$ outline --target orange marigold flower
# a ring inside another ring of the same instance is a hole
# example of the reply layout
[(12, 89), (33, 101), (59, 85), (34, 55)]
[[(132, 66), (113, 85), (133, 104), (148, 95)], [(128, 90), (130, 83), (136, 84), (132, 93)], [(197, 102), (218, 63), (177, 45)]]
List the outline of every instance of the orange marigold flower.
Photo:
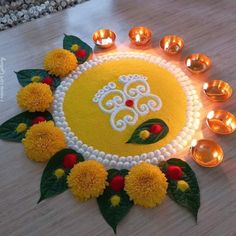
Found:
[(81, 201), (85, 201), (91, 198), (95, 198), (102, 194), (107, 184), (106, 180), (108, 175), (106, 170), (104, 166), (98, 162), (94, 160), (90, 160), (82, 162), (81, 162), (77, 164), (72, 168), (67, 180), (69, 188), (72, 193), (77, 199)]
[(48, 109), (49, 109), (53, 100), (53, 97), (52, 92), (49, 86), (45, 84), (39, 83), (31, 83), (26, 86), (20, 89), (17, 95), (17, 102), (20, 107), (24, 110), (28, 110), (30, 112), (43, 112)]
[(63, 132), (57, 127), (55, 127), (53, 122), (51, 121), (47, 121), (49, 122), (41, 122), (32, 126), (26, 133), (26, 135), (22, 142), (24, 146), (27, 157), (32, 160), (40, 162), (44, 162), (49, 160), (53, 155), (62, 149), (66, 147), (66, 141)]
[(62, 78), (66, 76), (74, 70), (76, 69), (77, 65), (77, 59), (75, 55), (71, 52), (67, 50), (59, 48), (56, 48), (47, 53), (47, 54), (44, 59), (44, 67), (50, 74), (61, 77)]
[(166, 177), (162, 172), (159, 167), (146, 163), (142, 163), (135, 166), (130, 170), (128, 175), (125, 178), (125, 190), (129, 196), (131, 200), (133, 200), (135, 204), (148, 208), (154, 207), (159, 204), (165, 199), (167, 187), (168, 186)]

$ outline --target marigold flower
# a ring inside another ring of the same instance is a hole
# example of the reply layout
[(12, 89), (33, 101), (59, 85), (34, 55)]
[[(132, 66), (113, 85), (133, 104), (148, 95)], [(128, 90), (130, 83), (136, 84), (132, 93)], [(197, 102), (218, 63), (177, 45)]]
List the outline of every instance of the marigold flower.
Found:
[(71, 46), (71, 50), (74, 52), (78, 51), (80, 47), (78, 44), (74, 44)]
[(91, 198), (95, 198), (102, 194), (106, 186), (107, 172), (102, 164), (94, 160), (89, 160), (87, 161), (81, 162), (77, 164), (72, 168), (67, 180), (69, 188), (72, 193), (77, 199), (81, 201), (85, 201)]
[(113, 195), (110, 200), (113, 207), (114, 207), (119, 205), (121, 200), (120, 196), (117, 195)]
[(45, 84), (39, 83), (31, 83), (26, 86), (20, 89), (17, 95), (17, 100), (18, 104), (23, 110), (27, 110), (30, 112), (34, 112), (38, 111), (39, 112), (43, 112), (48, 109), (49, 109), (51, 104), (53, 100), (53, 97), (52, 92), (49, 86)]
[(53, 122), (51, 121), (47, 121), (49, 122), (41, 122), (32, 126), (26, 133), (26, 135), (22, 142), (24, 146), (27, 157), (32, 160), (40, 162), (44, 162), (49, 160), (53, 155), (62, 149), (66, 147), (66, 141), (63, 132), (57, 127), (55, 127)]
[(140, 138), (144, 140), (150, 137), (150, 132), (147, 130), (142, 130), (139, 135)]
[(77, 67), (77, 61), (76, 57), (73, 53), (69, 51), (64, 49), (56, 48), (47, 53), (47, 54), (44, 59), (44, 67), (50, 74), (61, 77), (62, 78), (66, 76), (71, 72)]
[(63, 169), (59, 168), (55, 170), (54, 173), (54, 174), (58, 179), (62, 177), (65, 173), (65, 171)]
[(185, 192), (188, 188), (189, 190), (189, 185), (186, 181), (182, 180), (178, 180), (180, 181), (177, 181), (177, 188), (183, 192)]
[(25, 123), (19, 123), (17, 127), (16, 126), (16, 131), (17, 133), (21, 133), (27, 130), (27, 124)]
[(31, 79), (32, 82), (37, 82), (41, 81), (41, 77), (39, 76), (33, 76)]
[(125, 190), (129, 196), (131, 200), (133, 200), (135, 204), (140, 205), (147, 208), (150, 207), (154, 207), (159, 204), (165, 199), (167, 187), (168, 186), (166, 177), (161, 171), (159, 167), (146, 163), (142, 163), (136, 166), (135, 166), (130, 170), (128, 175), (125, 178)]

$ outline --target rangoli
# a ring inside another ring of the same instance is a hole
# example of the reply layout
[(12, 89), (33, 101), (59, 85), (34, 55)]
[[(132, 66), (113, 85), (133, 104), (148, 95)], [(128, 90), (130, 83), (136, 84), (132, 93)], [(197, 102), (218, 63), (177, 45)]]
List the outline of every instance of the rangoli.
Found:
[(195, 88), (192, 84), (190, 79), (180, 68), (158, 56), (133, 52), (127, 52), (108, 54), (101, 56), (92, 56), (92, 49), (77, 37), (66, 35), (63, 42), (63, 48), (54, 49), (45, 56), (43, 64), (44, 69), (22, 70), (16, 73), (18, 80), (22, 87), (17, 94), (17, 102), (22, 112), (0, 125), (0, 138), (9, 141), (22, 142), (26, 155), (30, 160), (38, 162), (48, 162), (42, 175), (40, 189), (41, 196), (38, 202), (61, 193), (69, 189), (78, 201), (82, 202), (96, 197), (101, 213), (108, 224), (112, 227), (115, 233), (118, 224), (128, 213), (134, 204), (148, 208), (155, 207), (162, 203), (167, 195), (180, 205), (190, 210), (196, 219), (200, 205), (200, 192), (195, 174), (187, 163), (173, 156), (185, 148), (194, 135), (200, 124), (200, 112), (201, 104)]

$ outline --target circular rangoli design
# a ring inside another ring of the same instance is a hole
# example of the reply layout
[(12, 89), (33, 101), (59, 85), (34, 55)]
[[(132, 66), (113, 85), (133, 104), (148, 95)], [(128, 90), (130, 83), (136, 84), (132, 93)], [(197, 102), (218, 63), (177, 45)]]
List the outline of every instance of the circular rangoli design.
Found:
[[(87, 159), (95, 159), (102, 163), (109, 168), (129, 168), (143, 161), (155, 164), (176, 153), (184, 149), (192, 138), (200, 123), (200, 113), (201, 103), (194, 87), (191, 82), (190, 78), (179, 68), (173, 64), (159, 57), (141, 53), (128, 52), (126, 53), (115, 53), (97, 57), (77, 67), (77, 69), (62, 81), (59, 87), (56, 89), (53, 107), (53, 116), (57, 126), (62, 129), (68, 142), (68, 146), (82, 154)], [(146, 121), (155, 118), (161, 119), (167, 124), (169, 131), (165, 137), (154, 143), (146, 145), (135, 144), (127, 142), (136, 128)]]

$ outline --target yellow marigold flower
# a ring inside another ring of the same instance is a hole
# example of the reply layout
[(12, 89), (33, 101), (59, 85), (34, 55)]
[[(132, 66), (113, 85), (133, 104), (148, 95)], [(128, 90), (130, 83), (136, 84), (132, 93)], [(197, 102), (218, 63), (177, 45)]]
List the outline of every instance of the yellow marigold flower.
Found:
[(177, 183), (177, 188), (183, 192), (185, 192), (188, 188), (189, 190), (189, 185), (186, 181), (182, 180), (179, 180)]
[(148, 138), (150, 136), (150, 132), (147, 130), (143, 130), (139, 133), (139, 137), (144, 140)]
[(31, 83), (26, 86), (20, 89), (17, 95), (17, 100), (18, 104), (23, 110), (27, 110), (31, 112), (35, 112), (38, 111), (43, 112), (48, 109), (49, 109), (51, 104), (53, 100), (53, 97), (52, 92), (50, 88), (47, 84), (39, 83)]
[(120, 198), (121, 197), (117, 195), (113, 195), (110, 200), (113, 207), (114, 207), (119, 205), (121, 200)]
[(19, 123), (17, 127), (16, 126), (16, 131), (17, 133), (21, 133), (27, 130), (27, 124), (23, 123)]
[(65, 171), (63, 169), (59, 168), (54, 171), (54, 175), (58, 178), (61, 178), (65, 173)]
[(167, 187), (168, 186), (166, 177), (161, 171), (159, 167), (146, 163), (142, 163), (136, 166), (135, 166), (130, 170), (128, 175), (125, 178), (125, 190), (129, 196), (131, 200), (133, 200), (135, 204), (140, 205), (147, 208), (150, 207), (154, 207), (159, 204), (165, 199)]
[(27, 157), (32, 160), (40, 162), (44, 162), (49, 160), (55, 153), (66, 147), (66, 141), (63, 132), (57, 127), (55, 127), (53, 122), (51, 121), (47, 121), (49, 122), (41, 122), (32, 126), (26, 133), (25, 140), (24, 138), (22, 142), (24, 146)]
[(94, 160), (89, 160), (87, 161), (81, 162), (77, 164), (72, 168), (67, 180), (69, 188), (72, 193), (77, 199), (81, 201), (85, 201), (91, 198), (95, 198), (102, 194), (106, 186), (107, 172), (102, 164)]
[(47, 54), (44, 59), (44, 68), (51, 74), (58, 76), (62, 78), (66, 76), (76, 68), (77, 64), (77, 60), (75, 55), (71, 52), (67, 50), (58, 48), (56, 49), (54, 49), (47, 53)]
[(41, 77), (39, 76), (33, 76), (31, 79), (32, 82), (37, 82), (41, 81)]
[(75, 52), (79, 50), (78, 49), (81, 47), (77, 44), (73, 44), (71, 47), (71, 50)]

